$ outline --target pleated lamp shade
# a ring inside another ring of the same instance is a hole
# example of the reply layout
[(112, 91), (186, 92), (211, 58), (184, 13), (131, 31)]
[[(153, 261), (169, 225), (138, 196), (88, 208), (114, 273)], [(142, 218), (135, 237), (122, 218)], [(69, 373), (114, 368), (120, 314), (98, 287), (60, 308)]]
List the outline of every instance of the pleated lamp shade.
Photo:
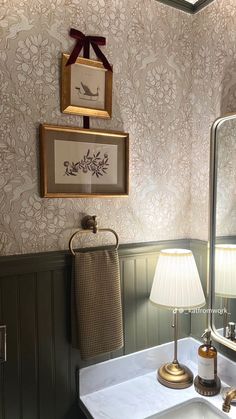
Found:
[(216, 245), (215, 260), (215, 291), (216, 295), (227, 298), (236, 298), (236, 245), (231, 245), (225, 244), (227, 245)]
[(202, 307), (205, 303), (205, 298), (197, 268), (193, 254), (190, 250), (182, 249), (167, 249), (161, 251), (156, 268), (155, 274), (151, 291), (150, 298), (151, 302), (163, 308), (175, 309), (190, 309)]

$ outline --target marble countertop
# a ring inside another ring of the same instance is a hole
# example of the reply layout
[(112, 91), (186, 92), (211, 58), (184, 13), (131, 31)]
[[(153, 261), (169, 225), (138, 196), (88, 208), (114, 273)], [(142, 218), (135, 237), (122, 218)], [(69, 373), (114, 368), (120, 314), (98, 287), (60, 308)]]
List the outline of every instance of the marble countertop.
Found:
[[(201, 399), (204, 398), (196, 392), (193, 385), (187, 389), (181, 390), (176, 390), (165, 387), (158, 382), (156, 378), (156, 370), (164, 363), (171, 360), (173, 351), (173, 343), (169, 343), (159, 346), (85, 368), (81, 369), (80, 374), (80, 400), (87, 410), (92, 418), (97, 419), (144, 419), (177, 405), (192, 399)], [(199, 346), (199, 342), (191, 338), (188, 338), (179, 340), (179, 362), (183, 363), (189, 367), (196, 376), (197, 373), (197, 350)], [(222, 355), (218, 354), (218, 374), (222, 382), (222, 387), (231, 386), (236, 386), (236, 367), (235, 363)], [(217, 408), (222, 411), (222, 397), (220, 393), (219, 395), (212, 397), (203, 397)], [(230, 413), (226, 416), (232, 419), (236, 419), (236, 406), (232, 406)]]

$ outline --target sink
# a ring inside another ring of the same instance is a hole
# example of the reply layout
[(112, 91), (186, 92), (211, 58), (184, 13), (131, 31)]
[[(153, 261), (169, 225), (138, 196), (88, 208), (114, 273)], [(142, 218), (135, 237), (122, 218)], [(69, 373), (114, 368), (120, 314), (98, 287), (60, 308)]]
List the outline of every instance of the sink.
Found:
[(196, 398), (183, 403), (166, 410), (165, 411), (148, 417), (147, 419), (163, 418), (164, 419), (209, 419), (228, 418), (228, 416), (216, 408), (208, 402), (202, 399)]

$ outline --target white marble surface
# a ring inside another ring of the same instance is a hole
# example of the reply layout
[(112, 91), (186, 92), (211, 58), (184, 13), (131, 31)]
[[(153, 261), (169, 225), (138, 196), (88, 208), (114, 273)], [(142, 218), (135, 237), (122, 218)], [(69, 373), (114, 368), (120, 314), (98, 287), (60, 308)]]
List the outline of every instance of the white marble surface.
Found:
[[(181, 390), (175, 390), (166, 388), (159, 383), (156, 378), (156, 370), (163, 363), (172, 359), (173, 347), (173, 343), (168, 343), (163, 345), (132, 354), (96, 365), (85, 368), (80, 371), (80, 399), (94, 419), (143, 419), (181, 403), (191, 399), (198, 399), (203, 397), (196, 393), (193, 386), (187, 389)], [(195, 376), (197, 372), (197, 349), (199, 346), (199, 342), (191, 338), (187, 338), (179, 341), (179, 361), (185, 363), (193, 372)], [(236, 364), (220, 354), (218, 356), (218, 374), (222, 381), (222, 386), (230, 385), (236, 387)], [(206, 400), (221, 410), (222, 406), (222, 399), (221, 394)], [(227, 417), (236, 419), (236, 406), (232, 406), (230, 414)]]

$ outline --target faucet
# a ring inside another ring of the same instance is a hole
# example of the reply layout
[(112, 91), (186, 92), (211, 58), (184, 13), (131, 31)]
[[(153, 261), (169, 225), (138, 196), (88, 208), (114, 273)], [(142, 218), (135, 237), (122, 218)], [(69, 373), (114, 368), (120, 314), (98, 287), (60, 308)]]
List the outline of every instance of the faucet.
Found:
[(222, 406), (222, 410), (227, 413), (229, 413), (231, 407), (231, 403), (235, 398), (236, 400), (236, 388), (231, 388), (226, 394), (226, 396), (224, 402)]

